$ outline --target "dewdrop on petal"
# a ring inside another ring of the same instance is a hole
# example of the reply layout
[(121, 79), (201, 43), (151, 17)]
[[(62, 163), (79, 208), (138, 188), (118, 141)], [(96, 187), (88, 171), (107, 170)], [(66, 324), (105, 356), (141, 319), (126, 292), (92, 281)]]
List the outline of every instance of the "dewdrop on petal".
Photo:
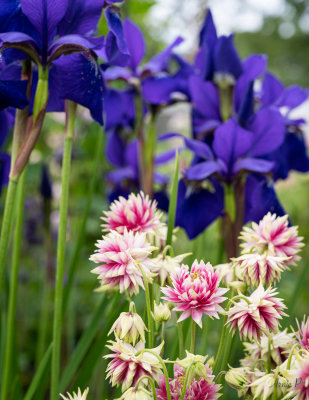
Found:
[(147, 391), (145, 389), (141, 388), (136, 389), (131, 387), (132, 388), (128, 389), (119, 399), (116, 400), (152, 400), (153, 398), (151, 394)]
[(63, 400), (85, 400), (87, 399), (88, 391), (89, 393), (89, 388), (87, 388), (82, 394), (80, 388), (78, 388), (78, 392), (76, 394), (74, 391), (72, 395), (68, 393), (67, 392), (67, 397), (61, 394), (59, 395), (61, 396)]
[(171, 312), (167, 303), (160, 303), (157, 305), (155, 301), (154, 304), (154, 310), (152, 314), (155, 321), (159, 323), (163, 322), (167, 322), (171, 317)]
[(116, 336), (128, 343), (133, 343), (134, 346), (140, 336), (141, 341), (145, 343), (145, 331), (147, 329), (141, 317), (137, 313), (133, 312), (134, 307), (134, 303), (130, 303), (130, 312), (122, 312), (118, 318), (114, 323), (111, 329), (108, 334), (109, 336), (113, 331)]

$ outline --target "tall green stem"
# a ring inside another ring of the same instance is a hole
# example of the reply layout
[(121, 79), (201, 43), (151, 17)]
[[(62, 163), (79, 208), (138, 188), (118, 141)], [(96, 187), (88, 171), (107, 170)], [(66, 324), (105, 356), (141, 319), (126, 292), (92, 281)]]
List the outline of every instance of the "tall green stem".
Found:
[(149, 382), (151, 386), (153, 395), (153, 399), (156, 400), (157, 400), (157, 396), (156, 393), (154, 380), (149, 376), (147, 375), (143, 375), (145, 376), (140, 377), (137, 382), (135, 386), (136, 390), (138, 389), (140, 383), (145, 379), (147, 379)]
[(149, 344), (148, 342), (149, 347), (153, 347), (153, 331), (152, 326), (151, 307), (150, 298), (149, 285), (147, 279), (143, 270), (141, 266), (140, 268), (141, 272), (143, 276), (144, 286), (145, 286), (146, 306), (147, 312), (148, 326)]
[(191, 341), (190, 352), (193, 353), (194, 353), (195, 345), (195, 340), (196, 324), (194, 320), (192, 319), (191, 336)]
[(62, 190), (60, 204), (60, 211), (59, 226), (57, 246), (57, 259), (56, 280), (54, 304), (53, 335), (53, 347), (51, 373), (51, 393), (50, 400), (57, 400), (59, 396), (58, 391), (59, 377), (62, 324), (63, 292), (63, 283), (65, 256), (67, 219), (69, 192), (69, 182), (71, 162), (72, 143), (73, 137), (76, 108), (76, 103), (69, 101), (67, 103), (67, 112), (66, 133), (62, 165)]
[(178, 322), (177, 325), (178, 332), (179, 350), (179, 358), (182, 358), (184, 355), (184, 345), (183, 330), (181, 322)]
[(24, 171), (21, 176), (18, 184), (17, 195), (17, 204), (16, 223), (13, 242), (12, 269), (11, 273), (10, 286), (8, 309), (8, 313), (6, 331), (6, 336), (5, 355), (1, 394), (1, 399), (6, 400), (8, 397), (8, 391), (10, 383), (10, 377), (12, 362), (13, 339), (15, 328), (15, 324), (16, 318), (15, 318), (17, 298), (18, 279), (19, 269), (19, 263), (21, 248), (24, 207), (25, 179), (26, 171)]

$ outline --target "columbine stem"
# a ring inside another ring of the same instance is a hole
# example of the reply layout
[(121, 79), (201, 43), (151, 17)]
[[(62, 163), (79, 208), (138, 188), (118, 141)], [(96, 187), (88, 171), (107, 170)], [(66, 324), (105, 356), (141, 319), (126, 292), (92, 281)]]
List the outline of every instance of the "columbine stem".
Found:
[(179, 357), (182, 358), (184, 354), (184, 346), (183, 331), (182, 327), (181, 322), (178, 322), (177, 325), (178, 332), (179, 350)]
[(157, 396), (156, 393), (154, 380), (149, 376), (147, 375), (143, 375), (145, 376), (140, 377), (137, 382), (135, 386), (136, 391), (137, 390), (141, 381), (147, 378), (150, 383), (152, 389), (153, 397), (154, 400), (157, 400)]
[(186, 373), (185, 377), (182, 391), (181, 395), (180, 400), (183, 400), (185, 395), (187, 386), (188, 380), (191, 370), (191, 368), (192, 368), (194, 364), (192, 363), (187, 370)]
[(13, 242), (12, 269), (11, 274), (9, 298), (7, 323), (5, 341), (6, 339), (5, 350), (5, 355), (1, 395), (1, 399), (6, 400), (8, 397), (8, 392), (10, 381), (9, 381), (12, 362), (13, 339), (15, 327), (15, 317), (17, 297), (20, 252), (21, 248), (24, 207), (25, 177), (25, 170), (22, 174), (18, 184), (17, 195), (17, 204), (16, 223)]
[(267, 372), (270, 373), (271, 371), (271, 348), (272, 340), (270, 336), (269, 335), (268, 342), (268, 350), (267, 367)]
[(141, 266), (140, 269), (143, 276), (144, 286), (145, 286), (146, 306), (147, 311), (148, 327), (148, 336), (149, 338), (148, 343), (149, 347), (153, 347), (153, 331), (152, 326), (151, 307), (150, 298), (149, 287), (147, 279), (143, 270)]
[(226, 330), (227, 326), (226, 325), (227, 319), (227, 315), (225, 315), (223, 325), (223, 327), (219, 344), (219, 349), (218, 347), (217, 355), (213, 366), (213, 370), (214, 372), (216, 368), (220, 359), (222, 352), (224, 344), (226, 334)]
[(57, 246), (57, 261), (54, 306), (53, 333), (53, 347), (51, 373), (51, 393), (50, 400), (54, 400), (58, 399), (58, 391), (59, 375), (60, 361), (62, 309), (63, 305), (63, 281), (65, 257), (66, 234), (69, 192), (69, 182), (71, 162), (72, 143), (76, 109), (76, 104), (68, 100), (66, 114), (67, 119), (66, 124), (66, 133), (62, 165), (62, 190), (60, 204), (60, 211), (59, 226)]
[(195, 336), (196, 328), (196, 324), (194, 320), (192, 320), (191, 335), (191, 341), (190, 352), (194, 354), (195, 344)]

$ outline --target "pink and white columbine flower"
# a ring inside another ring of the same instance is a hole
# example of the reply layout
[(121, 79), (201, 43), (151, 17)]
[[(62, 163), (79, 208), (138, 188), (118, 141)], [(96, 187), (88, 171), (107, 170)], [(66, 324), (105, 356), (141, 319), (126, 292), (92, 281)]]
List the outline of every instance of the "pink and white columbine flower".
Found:
[(254, 253), (244, 254), (239, 257), (232, 260), (236, 271), (237, 276), (244, 281), (249, 285), (253, 287), (255, 286), (264, 285), (269, 286), (275, 282), (280, 280), (281, 276), (281, 272), (288, 268), (285, 263), (287, 259), (286, 257), (276, 257), (269, 255), (266, 252), (261, 254)]
[[(122, 393), (132, 386), (135, 386), (139, 378), (145, 375), (152, 377), (156, 382), (162, 373), (162, 372), (160, 363), (155, 355), (147, 352), (141, 352), (144, 348), (144, 343), (140, 342), (134, 347), (130, 344), (119, 339), (115, 342), (110, 340), (108, 347), (113, 353), (103, 357), (112, 359), (107, 368), (107, 379), (110, 378), (111, 386), (118, 386), (122, 383)], [(163, 344), (151, 350), (160, 356), (160, 354)], [(147, 384), (149, 380), (145, 380), (145, 384)], [(140, 383), (143, 385), (144, 381)]]
[(281, 299), (275, 297), (277, 293), (274, 289), (270, 289), (265, 290), (261, 285), (246, 299), (240, 299), (230, 310), (226, 312), (228, 317), (227, 323), (235, 333), (237, 327), (241, 338), (259, 339), (263, 333), (276, 332), (278, 331), (279, 321), (285, 313), (282, 310), (286, 308)]
[(209, 263), (205, 264), (202, 260), (199, 264), (195, 259), (190, 272), (188, 265), (183, 265), (178, 269), (176, 273), (171, 275), (173, 287), (165, 287), (161, 289), (166, 296), (164, 299), (177, 305), (174, 310), (183, 312), (178, 321), (179, 322), (191, 316), (198, 325), (202, 328), (202, 319), (203, 313), (212, 317), (219, 318), (218, 313), (224, 311), (220, 305), (226, 298), (221, 296), (229, 290), (224, 288), (219, 288), (220, 281), (218, 272), (214, 272), (212, 265)]
[(296, 337), (299, 344), (301, 345), (302, 349), (309, 351), (309, 318), (304, 317), (303, 322), (302, 320), (301, 326), (297, 320), (298, 332), (296, 332)]
[(146, 233), (150, 235), (155, 235), (163, 240), (166, 235), (166, 225), (161, 220), (162, 216), (162, 212), (157, 210), (157, 202), (150, 200), (148, 195), (145, 196), (142, 191), (140, 194), (136, 195), (132, 192), (127, 199), (121, 197), (113, 202), (110, 207), (110, 211), (104, 212), (105, 216), (102, 218), (104, 222), (102, 226), (104, 231), (110, 231), (115, 230), (122, 234), (125, 230), (129, 231)]
[(243, 249), (242, 253), (245, 254), (251, 252), (252, 250), (260, 253), (267, 249), (271, 255), (278, 257), (288, 257), (287, 264), (294, 265), (296, 261), (300, 259), (298, 254), (303, 245), (302, 240), (303, 238), (298, 236), (298, 227), (296, 226), (288, 227), (288, 216), (277, 217), (276, 214), (269, 213), (257, 224), (252, 222), (252, 228), (244, 227), (240, 237), (244, 242), (240, 245)]
[(305, 400), (309, 399), (309, 354), (305, 353), (303, 357), (298, 354), (292, 360), (292, 370), (284, 371), (288, 376), (289, 380), (292, 384), (292, 386), (288, 394), (283, 398), (286, 399), (301, 400)]
[(152, 252), (155, 248), (148, 243), (145, 233), (137, 233), (129, 232), (125, 229), (122, 235), (114, 230), (96, 243), (97, 250), (89, 259), (100, 265), (91, 271), (92, 272), (99, 275), (98, 278), (101, 282), (101, 286), (98, 290), (109, 290), (119, 286), (120, 292), (121, 293), (128, 289), (130, 295), (139, 293), (139, 287), (144, 288), (142, 269), (148, 281), (151, 282), (154, 275), (151, 271), (154, 267), (153, 262), (149, 257)]
[(63, 400), (86, 400), (89, 390), (89, 388), (88, 388), (82, 393), (80, 389), (79, 387), (77, 393), (73, 392), (73, 394), (67, 393), (67, 395), (68, 397), (63, 396), (65, 395), (60, 394)]
[[(218, 399), (221, 395), (219, 392), (221, 385), (215, 384), (213, 381), (213, 376), (208, 374), (208, 379), (201, 378), (197, 379), (193, 379), (186, 389), (185, 394), (183, 400), (214, 400)], [(179, 400), (183, 389), (184, 377), (183, 368), (175, 364), (174, 369), (174, 379), (169, 379), (170, 386), (171, 396), (173, 400)], [(167, 400), (166, 384), (165, 379), (163, 374), (159, 381), (159, 389), (156, 389), (156, 392), (158, 400)], [(205, 367), (207, 371), (211, 371), (207, 365)]]

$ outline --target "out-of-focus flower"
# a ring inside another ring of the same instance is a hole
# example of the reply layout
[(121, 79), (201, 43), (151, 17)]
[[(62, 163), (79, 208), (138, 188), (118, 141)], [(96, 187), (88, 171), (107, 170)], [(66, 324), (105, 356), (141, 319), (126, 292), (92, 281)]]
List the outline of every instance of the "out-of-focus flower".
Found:
[[(286, 328), (284, 331), (275, 334), (271, 336), (270, 350), (271, 356), (270, 360), (272, 365), (277, 366), (281, 365), (284, 361), (288, 358), (289, 352), (293, 346), (296, 342), (295, 335), (292, 333), (288, 333)], [(267, 362), (268, 361), (269, 343), (269, 337), (265, 335), (262, 335), (259, 341), (253, 342), (245, 342), (243, 343), (246, 354), (245, 358), (241, 360), (241, 366), (248, 367), (252, 368), (254, 363), (258, 360), (261, 359)]]
[(89, 259), (100, 265), (91, 271), (99, 275), (98, 278), (101, 282), (101, 287), (97, 290), (108, 290), (119, 286), (120, 292), (121, 293), (128, 289), (130, 295), (138, 293), (141, 286), (144, 290), (143, 273), (148, 281), (151, 282), (154, 275), (152, 272), (153, 266), (153, 262), (149, 257), (152, 252), (155, 248), (148, 243), (146, 237), (146, 233), (137, 233), (129, 232), (125, 229), (122, 235), (115, 231), (112, 231), (101, 240), (96, 243), (97, 250)]
[(153, 272), (157, 273), (160, 280), (160, 285), (163, 286), (168, 283), (168, 281), (172, 274), (175, 274), (176, 270), (180, 268), (180, 265), (184, 258), (191, 254), (189, 253), (181, 254), (173, 257), (165, 254), (160, 253), (157, 257), (154, 258), (154, 270)]
[[(110, 378), (111, 386), (119, 386), (121, 383), (123, 392), (132, 386), (134, 387), (140, 377), (147, 375), (156, 381), (159, 379), (159, 375), (162, 373), (160, 364), (156, 356), (150, 353), (145, 352), (141, 352), (144, 348), (144, 344), (140, 341), (135, 347), (117, 338), (117, 342), (111, 341), (107, 347), (113, 352), (110, 354), (103, 357), (112, 359), (108, 365), (107, 370), (107, 379)], [(151, 350), (157, 354), (160, 355), (163, 344)], [(145, 384), (141, 381), (141, 385)]]
[(305, 353), (304, 357), (299, 354), (292, 358), (291, 370), (282, 371), (283, 374), (286, 374), (291, 384), (291, 387), (284, 399), (303, 400), (307, 400), (309, 397), (309, 357), (308, 353)]
[(228, 317), (227, 324), (230, 325), (231, 329), (235, 332), (238, 327), (240, 338), (259, 339), (263, 333), (277, 332), (279, 325), (279, 319), (281, 319), (283, 315), (287, 315), (282, 310), (286, 308), (281, 299), (275, 297), (277, 293), (274, 289), (270, 289), (265, 290), (261, 285), (246, 299), (248, 300), (240, 299), (227, 313)]
[(254, 253), (244, 254), (239, 257), (232, 260), (238, 277), (243, 280), (249, 285), (253, 287), (261, 284), (264, 285), (269, 286), (277, 281), (281, 280), (281, 272), (287, 269), (286, 261), (289, 259), (285, 257), (278, 257), (272, 256), (265, 252), (261, 254)]
[(304, 349), (308, 351), (309, 351), (309, 318), (304, 316), (301, 326), (298, 320), (297, 322), (298, 330), (296, 333), (296, 337), (298, 342), (301, 346)]
[(157, 306), (156, 302), (154, 302), (154, 306), (153, 317), (154, 318), (156, 322), (160, 323), (163, 322), (167, 322), (171, 317), (171, 312), (167, 303), (159, 303)]
[(152, 400), (153, 398), (150, 393), (143, 388), (136, 389), (134, 388), (130, 388), (124, 393), (123, 394), (118, 400)]
[(103, 227), (104, 231), (108, 231), (115, 230), (122, 234), (125, 230), (135, 232), (141, 232), (146, 233), (151, 236), (157, 236), (163, 239), (166, 235), (166, 225), (161, 221), (162, 213), (158, 210), (156, 201), (151, 201), (148, 195), (145, 196), (142, 191), (140, 194), (136, 195), (133, 193), (130, 194), (128, 199), (126, 199), (122, 196), (111, 204), (110, 211), (104, 212), (105, 216), (102, 218), (104, 222)]
[(145, 342), (145, 335), (144, 333), (147, 329), (141, 317), (137, 313), (131, 312), (122, 312), (118, 318), (114, 323), (108, 334), (109, 336), (113, 332), (121, 339), (128, 343), (133, 343), (134, 346), (140, 335), (140, 337), (142, 342)]
[(278, 257), (287, 257), (286, 263), (293, 265), (301, 258), (297, 255), (303, 246), (302, 237), (298, 236), (298, 227), (294, 226), (290, 227), (288, 225), (288, 216), (286, 215), (278, 218), (276, 214), (269, 213), (257, 224), (252, 222), (252, 228), (246, 227), (245, 226), (240, 236), (243, 242), (241, 245), (243, 253), (248, 253), (253, 250), (254, 251), (261, 252), (268, 250), (269, 254)]
[[(190, 386), (189, 384), (185, 392), (184, 400), (214, 400), (218, 399), (221, 395), (219, 392), (221, 385), (215, 384), (213, 381), (213, 376), (209, 375), (207, 379), (201, 378), (192, 380)], [(172, 399), (178, 400), (183, 389), (184, 379), (185, 374), (183, 368), (176, 364), (175, 363), (174, 370), (174, 379), (169, 379), (170, 388)], [(167, 400), (166, 384), (164, 376), (162, 375), (159, 381), (159, 389), (156, 389), (158, 400)]]
[(250, 390), (249, 386), (252, 380), (250, 379), (252, 374), (249, 368), (247, 367), (240, 367), (238, 368), (230, 368), (226, 374), (225, 377), (225, 381), (232, 387), (238, 391), (238, 396), (241, 397), (245, 396)]
[(274, 372), (271, 373), (267, 374), (262, 373), (262, 376), (252, 382), (250, 386), (255, 399), (258, 398), (262, 400), (268, 400), (273, 393), (273, 391), (276, 384), (277, 389), (277, 398), (282, 398), (286, 392), (290, 385), (288, 380), (279, 374), (276, 377)]
[(221, 296), (229, 290), (224, 288), (219, 288), (220, 281), (218, 272), (214, 272), (213, 268), (210, 263), (205, 264), (204, 262), (195, 260), (190, 271), (188, 265), (183, 265), (178, 269), (176, 273), (171, 276), (173, 287), (165, 287), (161, 289), (166, 296), (164, 299), (176, 304), (175, 310), (183, 312), (178, 321), (179, 322), (191, 316), (194, 321), (202, 328), (202, 316), (205, 314), (211, 317), (219, 318), (218, 313), (224, 311), (220, 305), (226, 298)]
[(86, 400), (89, 390), (89, 388), (88, 388), (82, 393), (79, 387), (77, 393), (73, 392), (73, 394), (67, 393), (67, 397), (61, 394), (60, 394), (63, 399), (66, 400)]

